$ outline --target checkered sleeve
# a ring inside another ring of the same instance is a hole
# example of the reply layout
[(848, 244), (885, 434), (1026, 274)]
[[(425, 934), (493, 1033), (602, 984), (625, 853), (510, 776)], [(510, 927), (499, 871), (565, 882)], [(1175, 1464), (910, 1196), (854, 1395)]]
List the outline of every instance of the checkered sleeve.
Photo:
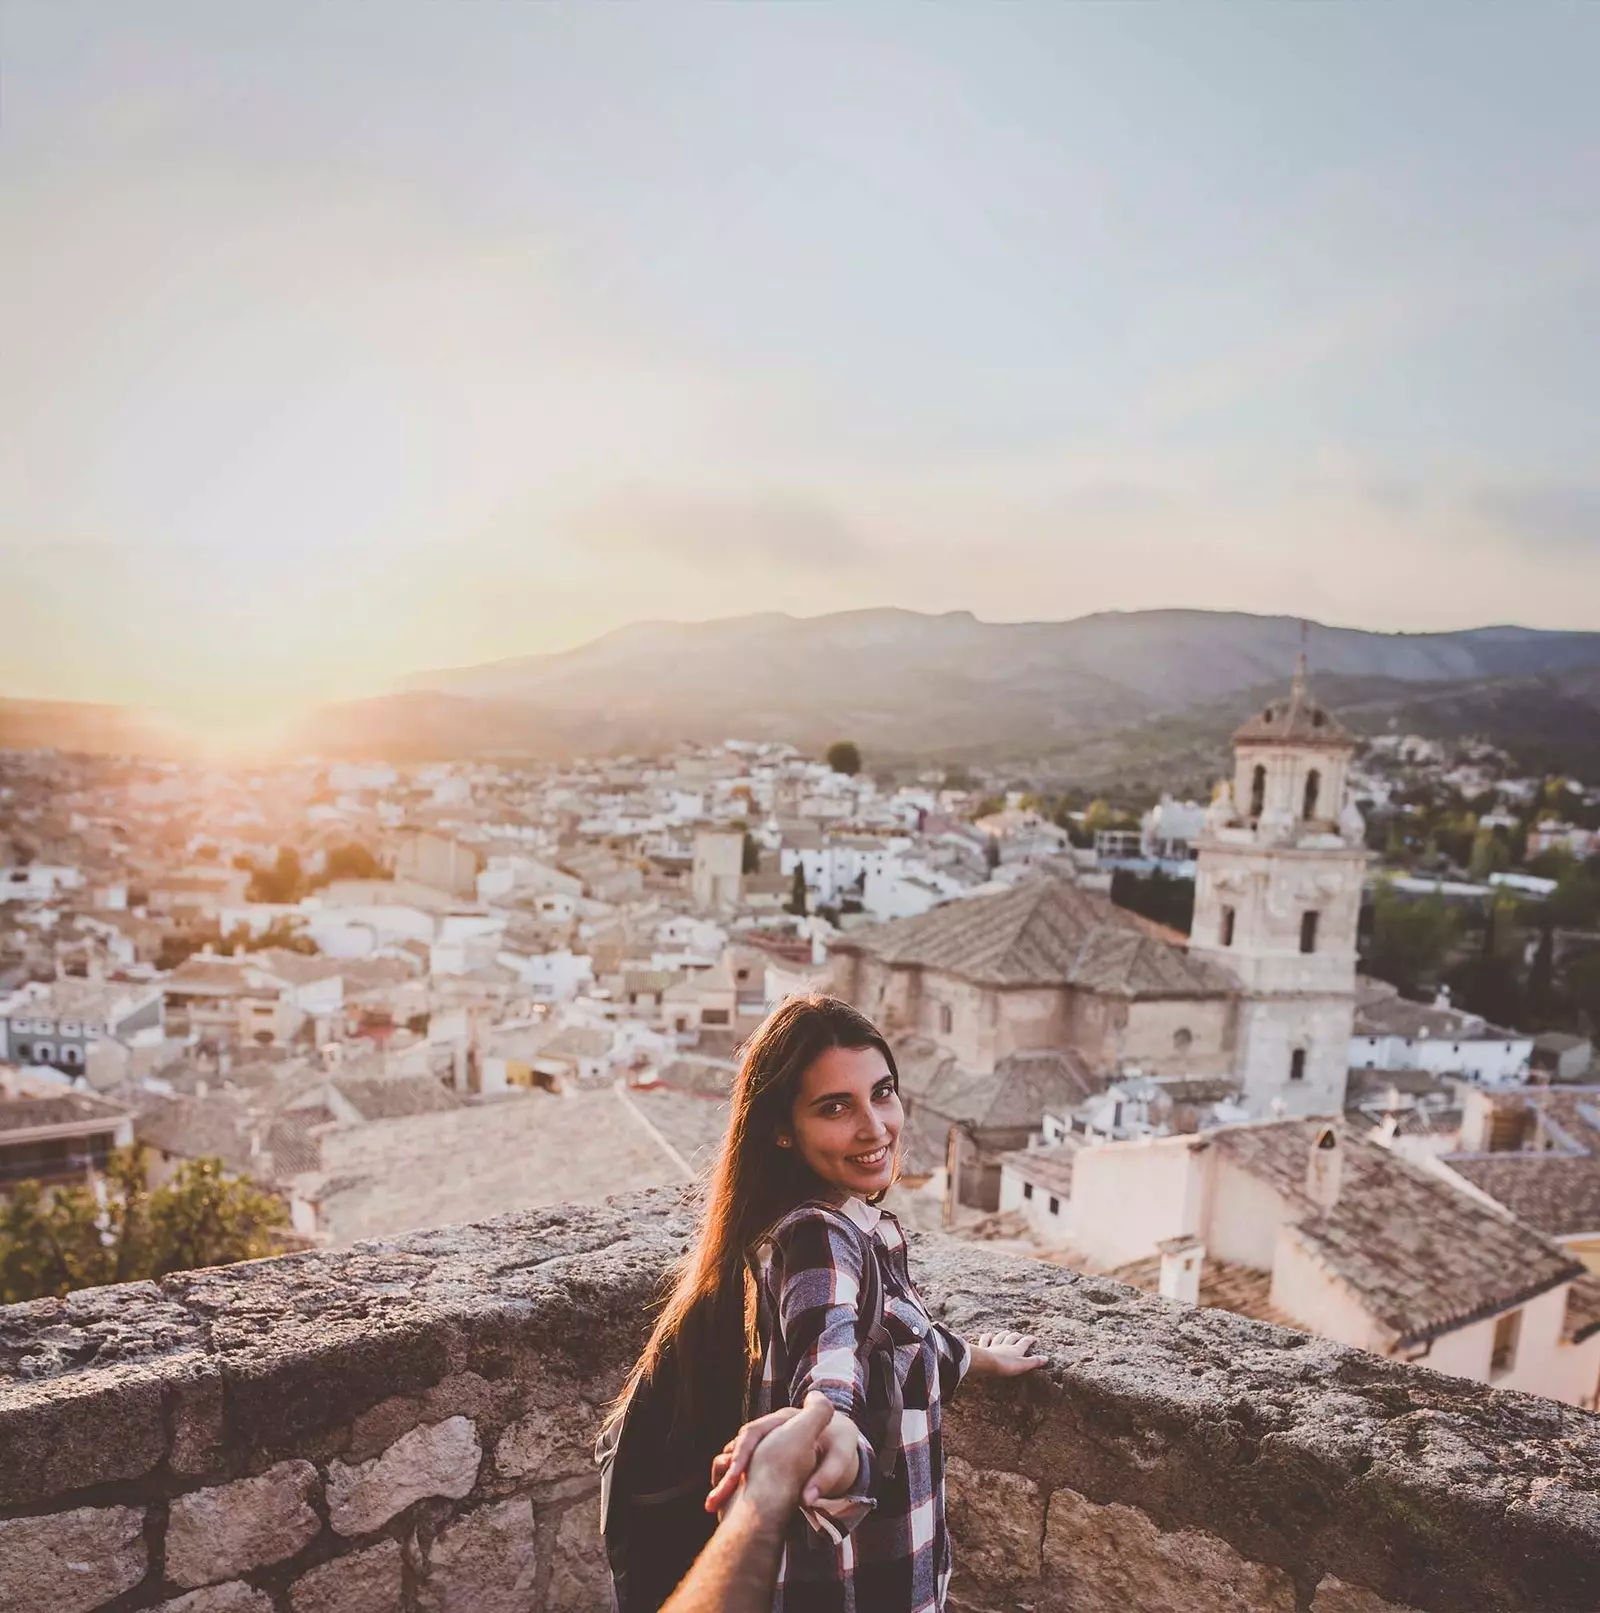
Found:
[(929, 1329), (937, 1351), (940, 1392), (941, 1400), (950, 1398), (964, 1379), (971, 1362), (971, 1348), (959, 1335), (936, 1321)]
[(822, 1392), (858, 1429), (860, 1456), (858, 1476), (848, 1495), (837, 1499), (841, 1505), (823, 1509), (836, 1527), (851, 1528), (872, 1507), (877, 1475), (876, 1455), (862, 1430), (868, 1417), (866, 1372), (860, 1349), (862, 1323), (860, 1316), (862, 1241), (821, 1210), (792, 1219), (776, 1242), (776, 1262), (782, 1274), (778, 1295), (778, 1323), (790, 1372), (788, 1385), (774, 1385), (774, 1402), (800, 1406), (810, 1391)]

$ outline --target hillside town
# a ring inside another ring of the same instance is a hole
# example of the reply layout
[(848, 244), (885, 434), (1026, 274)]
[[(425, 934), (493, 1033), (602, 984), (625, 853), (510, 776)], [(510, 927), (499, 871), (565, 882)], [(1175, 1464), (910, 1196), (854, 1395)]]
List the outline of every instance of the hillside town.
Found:
[(1286, 694), (1245, 718), (1233, 737), (1234, 769), (1205, 802), (1160, 797), (1136, 813), (997, 775), (875, 776), (849, 741), (817, 759), (759, 740), (549, 765), (308, 762), (264, 771), (29, 751), (0, 758), (0, 1189), (89, 1181), (135, 1144), (152, 1187), (202, 1159), (282, 1200), (286, 1243), (315, 1247), (697, 1178), (720, 1141), (741, 1042), (789, 994), (830, 990), (871, 1014), (894, 1045), (907, 1119), (897, 1206), (907, 1220), (1479, 1379), (1594, 1407), (1600, 1388), (1600, 1080), (1588, 988), (1600, 951), (1595, 787), (1516, 775), (1501, 753), (1393, 734), (1361, 741), (1317, 700), (1303, 660)]

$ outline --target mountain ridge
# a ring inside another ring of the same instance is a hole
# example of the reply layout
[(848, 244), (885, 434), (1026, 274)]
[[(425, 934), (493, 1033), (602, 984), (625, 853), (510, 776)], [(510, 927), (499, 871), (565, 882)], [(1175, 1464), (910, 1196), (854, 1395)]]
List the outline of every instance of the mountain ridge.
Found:
[[(733, 736), (780, 739), (814, 751), (845, 734), (879, 757), (1062, 756), (1104, 749), (1111, 738), (1136, 755), (1160, 732), (1210, 734), (1221, 713), (1246, 710), (1260, 690), (1285, 686), (1303, 639), (1313, 673), (1328, 693), (1370, 687), (1378, 714), (1443, 712), (1469, 726), (1479, 713), (1496, 732), (1540, 727), (1539, 690), (1578, 744), (1600, 724), (1600, 633), (1496, 624), (1442, 632), (1384, 633), (1277, 616), (1171, 608), (1094, 614), (1062, 621), (988, 623), (966, 610), (934, 614), (877, 607), (805, 617), (770, 611), (693, 623), (657, 619), (631, 623), (567, 650), (410, 674), (386, 695), (320, 707), (292, 729), (282, 748), (289, 754), (384, 755), (411, 761), (510, 753), (552, 759), (583, 752), (645, 751)], [(82, 748), (123, 752), (149, 742), (160, 726), (130, 708), (84, 707), (80, 724), (67, 703), (0, 702), (0, 746), (37, 745), (53, 717), (64, 733), (84, 728)], [(1560, 732), (1541, 732), (1541, 748), (1560, 743)]]

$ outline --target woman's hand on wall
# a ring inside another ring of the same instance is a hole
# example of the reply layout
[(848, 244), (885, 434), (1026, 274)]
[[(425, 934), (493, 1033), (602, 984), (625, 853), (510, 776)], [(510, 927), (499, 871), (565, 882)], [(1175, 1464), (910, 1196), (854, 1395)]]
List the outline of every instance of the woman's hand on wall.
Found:
[(1029, 1354), (1036, 1341), (1033, 1336), (1007, 1330), (979, 1334), (975, 1340), (969, 1342), (971, 1357), (968, 1373), (974, 1376), (1011, 1377), (1025, 1374), (1044, 1364), (1045, 1357)]

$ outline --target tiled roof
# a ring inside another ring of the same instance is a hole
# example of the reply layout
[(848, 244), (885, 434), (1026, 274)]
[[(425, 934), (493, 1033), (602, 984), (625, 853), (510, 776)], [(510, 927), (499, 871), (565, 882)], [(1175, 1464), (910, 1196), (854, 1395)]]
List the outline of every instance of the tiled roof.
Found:
[(1072, 985), (1100, 993), (1142, 997), (1217, 997), (1236, 992), (1238, 983), (1223, 969), (1193, 957), (1166, 938), (1173, 933), (1113, 904), (1107, 896), (1045, 873), (1005, 892), (947, 902), (919, 916), (854, 930), (832, 944), (835, 951), (864, 953), (894, 966), (913, 966), (949, 972), (980, 985), (1003, 987)]
[[(1198, 1304), (1204, 1308), (1225, 1310), (1260, 1321), (1289, 1326), (1295, 1324), (1270, 1304), (1271, 1273), (1208, 1256), (1202, 1261)], [(1159, 1293), (1161, 1256), (1157, 1254), (1122, 1266), (1105, 1274), (1113, 1279), (1150, 1293)]]
[(1600, 1087), (1525, 1089), (1517, 1095), (1558, 1126), (1575, 1147), (1569, 1149), (1446, 1155), (1444, 1163), (1527, 1225), (1552, 1238), (1600, 1232)]
[(965, 1122), (981, 1129), (1038, 1129), (1046, 1112), (1059, 1112), (1077, 1106), (1101, 1087), (1081, 1055), (1070, 1049), (1053, 1049), (1011, 1054), (986, 1073), (969, 1073), (952, 1060), (940, 1066), (937, 1075), (914, 1101), (921, 1108), (947, 1122)]
[(1270, 702), (1262, 711), (1239, 727), (1232, 736), (1234, 745), (1289, 743), (1352, 750), (1355, 742), (1350, 732), (1309, 694), (1303, 662), (1296, 673), (1288, 698)]
[(1517, 1304), (1581, 1273), (1582, 1265), (1529, 1229), (1343, 1126), (1342, 1189), (1334, 1207), (1322, 1211), (1304, 1193), (1306, 1162), (1321, 1121), (1288, 1120), (1220, 1128), (1205, 1139), (1233, 1164), (1268, 1183), (1287, 1201), (1297, 1216), (1291, 1234), (1323, 1266), (1358, 1295), (1364, 1307), (1404, 1342), (1420, 1341)]
[(366, 1078), (337, 1078), (330, 1083), (334, 1089), (368, 1121), (447, 1111), (460, 1107), (460, 1101), (431, 1075), (423, 1074)]
[(0, 1100), (0, 1134), (25, 1131), (33, 1128), (83, 1123), (86, 1129), (108, 1130), (127, 1117), (126, 1109), (96, 1097), (73, 1090), (41, 1097), (28, 1097)]
[(1057, 1143), (1043, 1147), (1006, 1152), (998, 1157), (1000, 1165), (1013, 1171), (1025, 1181), (1064, 1198), (1071, 1198), (1075, 1158), (1084, 1142), (1078, 1137), (1069, 1137)]
[(1358, 996), (1352, 1034), (1369, 1037), (1396, 1036), (1409, 1040), (1427, 1039), (1454, 1042), (1472, 1040), (1504, 1041), (1518, 1039), (1518, 1033), (1486, 1024), (1482, 1018), (1451, 1007), (1414, 1001), (1392, 993), (1361, 991)]
[(1600, 1331), (1600, 1274), (1587, 1272), (1575, 1280), (1569, 1293), (1562, 1338), (1565, 1343), (1577, 1344)]
[(214, 1157), (234, 1168), (243, 1169), (251, 1165), (252, 1118), (246, 1105), (234, 1094), (215, 1092), (202, 1097), (155, 1098), (136, 1116), (134, 1128), (136, 1140), (167, 1154), (186, 1159)]

